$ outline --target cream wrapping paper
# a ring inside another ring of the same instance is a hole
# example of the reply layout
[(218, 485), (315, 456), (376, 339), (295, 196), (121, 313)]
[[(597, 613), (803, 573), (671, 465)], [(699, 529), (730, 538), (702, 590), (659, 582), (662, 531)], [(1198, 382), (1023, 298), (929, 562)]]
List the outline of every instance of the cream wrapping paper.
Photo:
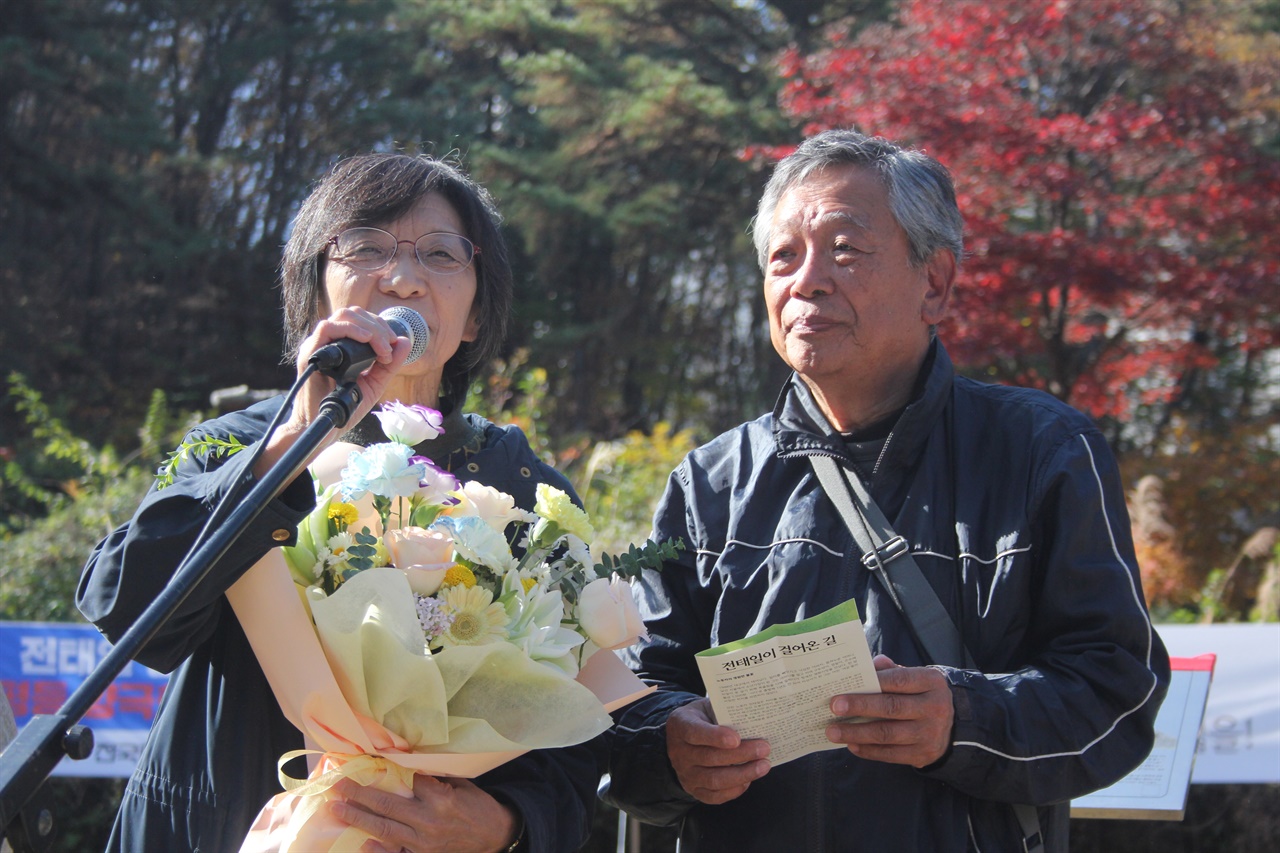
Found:
[[(503, 641), (427, 655), (405, 573), (391, 567), (358, 573), (329, 598), (313, 589), (306, 593), (294, 582), (280, 549), (272, 549), (226, 592), (283, 712), (312, 749), (310, 776), (266, 804), (244, 842), (242, 853), (265, 851), (356, 851), (368, 836), (331, 818), (325, 806), (331, 785), (344, 776), (407, 797), (412, 796), (412, 773), (473, 778), (532, 749), (566, 746), (587, 741), (610, 726), (609, 712), (651, 692), (610, 651), (596, 651), (585, 662), (575, 680), (530, 659), (517, 647)], [(332, 447), (321, 460), (321, 482), (337, 478)], [(290, 756), (260, 759), (286, 761)]]

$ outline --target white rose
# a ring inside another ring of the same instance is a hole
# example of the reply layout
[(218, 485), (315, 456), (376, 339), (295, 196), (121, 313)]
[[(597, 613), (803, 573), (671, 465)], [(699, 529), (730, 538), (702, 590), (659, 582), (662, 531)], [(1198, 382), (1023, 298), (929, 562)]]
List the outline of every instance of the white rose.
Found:
[(615, 578), (600, 578), (586, 585), (581, 592), (578, 604), (578, 621), (590, 640), (601, 649), (617, 649), (631, 644), (639, 638), (648, 636), (632, 594), (630, 585), (627, 581)]
[(458, 496), (461, 500), (460, 504), (449, 509), (448, 514), (455, 517), (472, 516), (479, 517), (497, 531), (504, 531), (511, 522), (532, 522), (537, 520), (537, 516), (516, 506), (513, 496), (475, 481), (469, 481), (462, 486)]

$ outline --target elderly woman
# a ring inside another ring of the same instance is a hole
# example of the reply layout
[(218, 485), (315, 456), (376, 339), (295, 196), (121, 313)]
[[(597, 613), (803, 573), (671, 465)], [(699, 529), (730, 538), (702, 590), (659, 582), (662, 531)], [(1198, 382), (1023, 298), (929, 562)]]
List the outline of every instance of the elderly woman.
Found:
[[(365, 445), (385, 439), (370, 409), (384, 399), (433, 406), (445, 414), (445, 433), (415, 449), (464, 481), (474, 480), (511, 494), (521, 507), (532, 508), (538, 481), (573, 493), (566, 480), (538, 459), (517, 427), (499, 427), (461, 409), (473, 372), (495, 354), (503, 339), (513, 283), (496, 209), (486, 191), (451, 165), (429, 158), (390, 154), (355, 157), (342, 162), (315, 189), (300, 210), (283, 259), (287, 351), (301, 374), (313, 352), (341, 338), (368, 343), (377, 359), (358, 379), (362, 400), (343, 439)], [(173, 675), (123, 802), (108, 847), (114, 851), (236, 850), (260, 808), (277, 792), (276, 757), (304, 745), (300, 733), (284, 718), (223, 592), (271, 548), (287, 543), (316, 501), (309, 476), (298, 477), (259, 515), (137, 657), (146, 665)], [(335, 816), (381, 840), (364, 849), (422, 851), (574, 850), (588, 834), (597, 773), (592, 748), (583, 746), (531, 752), (473, 781), (418, 776), (412, 800), (343, 782)], [(334, 382), (316, 373), (301, 390), (286, 422), (270, 436), (253, 470), (247, 471), (248, 451), (227, 456), (195, 453), (180, 465), (171, 485), (150, 490), (133, 518), (100, 543), (84, 569), (76, 599), (81, 612), (111, 639), (124, 633), (164, 587), (224, 493), (244, 478), (259, 476), (293, 444), (313, 419)], [(278, 398), (200, 425), (183, 444), (233, 436), (247, 446), (259, 442), (283, 401)], [(406, 306), (422, 315), (430, 332), (425, 354), (406, 365), (411, 342), (397, 335), (379, 313), (393, 306)]]

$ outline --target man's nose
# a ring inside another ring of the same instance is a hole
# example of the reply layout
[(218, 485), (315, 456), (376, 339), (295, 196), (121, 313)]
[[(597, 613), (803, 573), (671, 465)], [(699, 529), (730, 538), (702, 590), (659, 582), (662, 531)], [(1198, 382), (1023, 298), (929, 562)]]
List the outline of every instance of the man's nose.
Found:
[(822, 253), (811, 250), (805, 252), (804, 258), (792, 277), (791, 288), (793, 294), (805, 298), (812, 298), (831, 293), (834, 286), (832, 278), (832, 265), (823, 257)]

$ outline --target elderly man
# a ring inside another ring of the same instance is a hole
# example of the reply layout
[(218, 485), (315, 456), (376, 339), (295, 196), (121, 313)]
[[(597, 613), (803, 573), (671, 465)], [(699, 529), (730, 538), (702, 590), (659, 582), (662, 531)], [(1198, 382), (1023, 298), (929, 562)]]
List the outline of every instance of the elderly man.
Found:
[[(1145, 610), (1117, 465), (1091, 420), (1043, 392), (980, 384), (957, 376), (933, 328), (944, 318), (962, 250), (962, 225), (949, 172), (932, 157), (851, 131), (831, 131), (809, 139), (779, 164), (760, 203), (755, 229), (773, 345), (793, 371), (772, 413), (728, 432), (690, 454), (672, 475), (655, 517), (655, 538), (683, 537), (688, 549), (645, 583), (640, 600), (651, 636), (628, 654), (631, 667), (660, 690), (619, 713), (603, 796), (645, 822), (681, 825), (681, 851), (960, 851), (1067, 850), (1068, 799), (1113, 783), (1142, 761), (1152, 745), (1154, 719), (1168, 682), (1168, 660)], [(693, 656), (699, 651), (821, 612), (849, 598), (856, 600), (876, 662), (882, 693), (832, 696), (833, 717), (871, 717), (872, 723), (833, 723), (826, 736), (841, 746), (771, 767), (768, 744), (715, 724)], [(939, 662), (917, 622), (922, 603), (913, 593), (897, 604), (863, 561), (864, 551), (815, 471), (814, 457), (833, 458), (865, 487), (907, 549), (965, 659)]]

